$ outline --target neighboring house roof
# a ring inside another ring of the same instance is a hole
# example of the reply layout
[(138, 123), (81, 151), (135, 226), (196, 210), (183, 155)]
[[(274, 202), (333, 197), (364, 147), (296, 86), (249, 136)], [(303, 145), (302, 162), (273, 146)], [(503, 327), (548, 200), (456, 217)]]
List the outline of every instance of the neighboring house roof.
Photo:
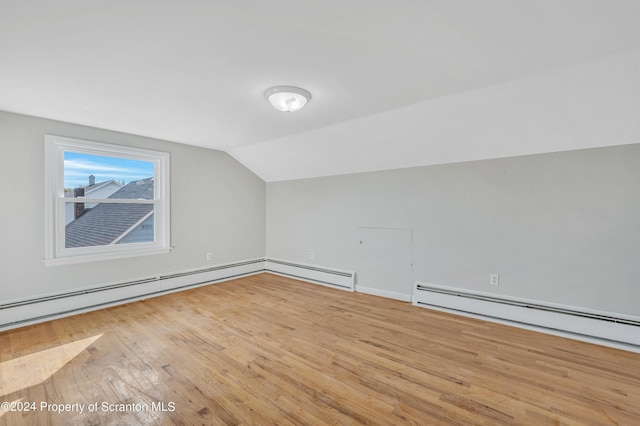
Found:
[[(108, 197), (123, 187), (124, 183), (121, 183), (113, 179), (97, 183), (95, 183), (93, 175), (89, 177), (89, 181), (94, 183), (87, 186), (78, 186), (85, 191), (83, 195), (86, 198), (94, 198), (99, 199)], [(74, 203), (66, 203), (65, 210), (65, 225), (66, 225), (73, 221), (76, 217), (76, 212)], [(76, 195), (74, 189), (65, 190), (65, 198), (71, 198)], [(87, 203), (83, 206), (87, 209), (94, 207), (97, 203)]]
[[(99, 182), (92, 185), (84, 186), (80, 185), (79, 188), (85, 188), (85, 197), (88, 197), (90, 193), (91, 193), (109, 185), (112, 184), (122, 187), (123, 185), (119, 182), (115, 180), (109, 180), (107, 181)], [(69, 198), (74, 196), (73, 190), (69, 190), (68, 192), (65, 192), (65, 197)]]
[(119, 190), (112, 194), (109, 198), (122, 199), (138, 199), (153, 200), (153, 177), (130, 182)]
[[(153, 204), (122, 204), (100, 203), (70, 223), (65, 228), (65, 248), (83, 247), (112, 244), (132, 230), (134, 226), (153, 213)], [(153, 178), (148, 178), (129, 183), (113, 194), (108, 198), (117, 199), (153, 199)]]
[(115, 184), (119, 186), (123, 185), (119, 182), (115, 180), (109, 180), (107, 181), (99, 182), (92, 185), (84, 186), (80, 186), (84, 188), (85, 188), (85, 196), (87, 196), (87, 194), (97, 190), (109, 184)]

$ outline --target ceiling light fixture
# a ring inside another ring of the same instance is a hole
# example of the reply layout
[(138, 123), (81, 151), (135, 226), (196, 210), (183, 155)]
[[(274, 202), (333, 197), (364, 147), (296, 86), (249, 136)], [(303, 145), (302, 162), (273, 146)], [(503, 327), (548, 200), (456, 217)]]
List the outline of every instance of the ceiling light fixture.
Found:
[(266, 90), (264, 94), (265, 98), (271, 103), (273, 107), (280, 111), (287, 112), (294, 112), (302, 109), (311, 98), (311, 94), (307, 91), (298, 87), (286, 86), (275, 86)]

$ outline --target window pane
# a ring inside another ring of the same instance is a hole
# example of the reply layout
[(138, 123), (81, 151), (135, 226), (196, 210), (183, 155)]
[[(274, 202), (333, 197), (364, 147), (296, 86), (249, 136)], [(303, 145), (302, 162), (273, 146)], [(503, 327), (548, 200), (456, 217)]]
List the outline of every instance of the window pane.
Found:
[(129, 203), (123, 204), (100, 203), (88, 209), (83, 203), (66, 202), (65, 207), (66, 212), (73, 212), (67, 218), (71, 218), (65, 228), (65, 248), (71, 248), (145, 242), (154, 242), (154, 206), (150, 204)]
[(149, 199), (153, 199), (154, 165), (151, 161), (134, 160), (122, 158), (78, 153), (67, 151), (64, 154), (64, 185), (66, 197), (83, 196), (89, 198)]
[(58, 265), (170, 252), (169, 214), (169, 170), (170, 154), (162, 152), (50, 135), (45, 135), (45, 194), (46, 217), (45, 226), (45, 264)]

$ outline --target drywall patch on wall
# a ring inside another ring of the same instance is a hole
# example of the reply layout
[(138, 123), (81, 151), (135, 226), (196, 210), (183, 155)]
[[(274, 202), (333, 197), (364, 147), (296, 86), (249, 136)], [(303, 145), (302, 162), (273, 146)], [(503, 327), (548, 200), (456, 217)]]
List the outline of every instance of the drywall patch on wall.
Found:
[(358, 230), (358, 250), (356, 266), (356, 291), (410, 302), (413, 289), (412, 280), (411, 249), (411, 228), (366, 227), (360, 226)]

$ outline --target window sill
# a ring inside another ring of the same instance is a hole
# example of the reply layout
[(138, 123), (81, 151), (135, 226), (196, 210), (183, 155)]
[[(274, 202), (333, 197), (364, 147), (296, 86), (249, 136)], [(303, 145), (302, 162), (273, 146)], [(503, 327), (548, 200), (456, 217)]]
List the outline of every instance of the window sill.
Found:
[(172, 248), (168, 247), (169, 248), (156, 248), (141, 250), (107, 253), (84, 255), (73, 256), (45, 259), (43, 259), (43, 263), (47, 266), (54, 266), (103, 261), (108, 260), (120, 259), (159, 254), (166, 254), (171, 252)]

